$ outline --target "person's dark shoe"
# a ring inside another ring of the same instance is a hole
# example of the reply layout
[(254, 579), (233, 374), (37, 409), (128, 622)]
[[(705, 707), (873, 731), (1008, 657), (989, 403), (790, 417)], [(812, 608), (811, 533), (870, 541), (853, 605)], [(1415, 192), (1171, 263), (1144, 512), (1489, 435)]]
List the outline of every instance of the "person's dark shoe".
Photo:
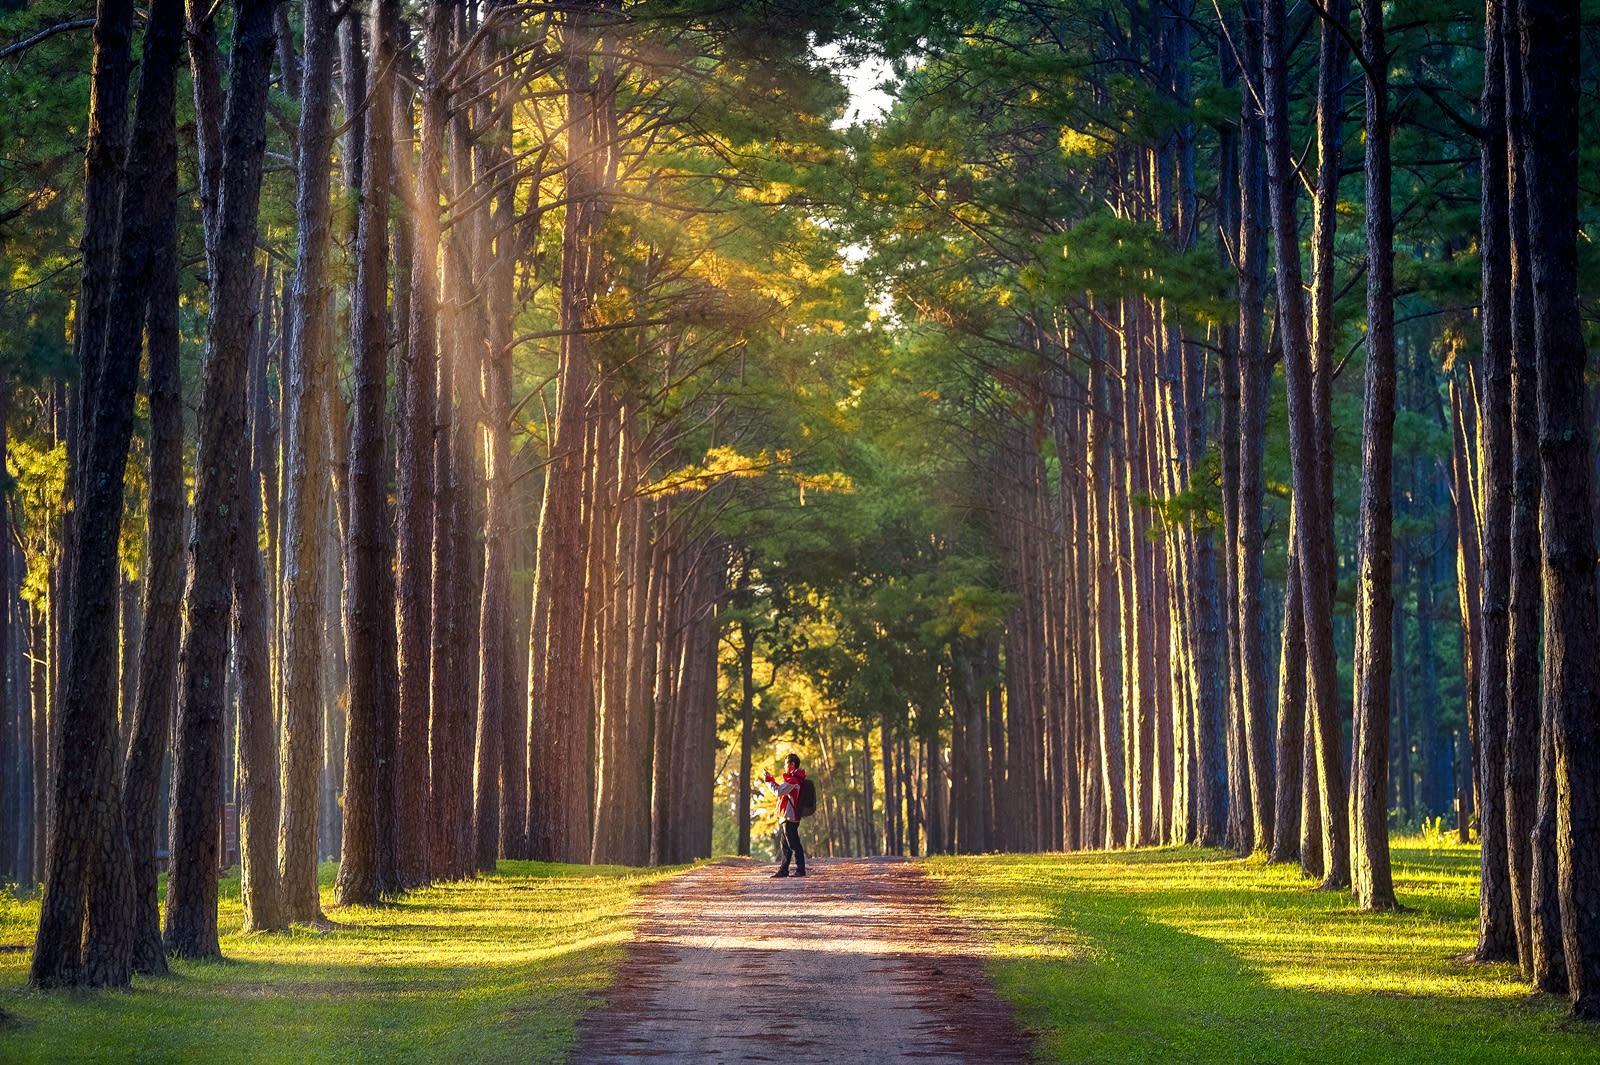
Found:
[(788, 878), (791, 874), (785, 870), (780, 870), (770, 875), (770, 878)]
[(803, 869), (797, 871), (794, 875), (798, 877), (804, 877), (808, 875)]

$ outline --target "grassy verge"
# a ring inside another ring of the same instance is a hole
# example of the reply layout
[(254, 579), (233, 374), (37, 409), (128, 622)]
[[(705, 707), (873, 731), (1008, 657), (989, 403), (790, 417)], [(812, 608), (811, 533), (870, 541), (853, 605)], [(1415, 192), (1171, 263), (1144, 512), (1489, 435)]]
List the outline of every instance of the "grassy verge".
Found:
[[(26, 991), (27, 951), (37, 918), (38, 902), (0, 893), (0, 1006), (17, 1019), (0, 1029), (0, 1062), (202, 1062), (298, 1063), (425, 1062), (560, 1062), (574, 1039), (578, 1019), (608, 982), (631, 931), (626, 908), (641, 887), (663, 873), (503, 861), (498, 875), (415, 893), (392, 907), (332, 909), (332, 865), (323, 868), (324, 906), (336, 927), (327, 934), (304, 928), (287, 935), (223, 935), (221, 964), (179, 964), (169, 979), (136, 978), (132, 992), (35, 994)], [(221, 923), (225, 933), (240, 926), (237, 876), (222, 882)]]
[(1313, 1062), (1322, 1065), (1416, 1062), (1553, 1063), (1600, 1062), (1600, 1029), (1566, 1020), (1563, 1001), (1529, 994), (1511, 965), (1477, 965), (1460, 959), (1475, 945), (1477, 926), (1477, 849), (1399, 839), (1393, 848), (1396, 888), (1406, 912), (1367, 915), (1353, 910), (1348, 894), (1312, 892), (1296, 870), (1214, 853), (1175, 849), (1062, 856), (993, 856), (933, 859), (929, 871), (943, 879), (950, 904), (992, 934), (997, 954), (991, 967), (1000, 991), (1016, 1005), (1019, 1021), (1040, 1035), (1040, 1056), (1046, 1061), (1094, 1063), (1244, 1063)]

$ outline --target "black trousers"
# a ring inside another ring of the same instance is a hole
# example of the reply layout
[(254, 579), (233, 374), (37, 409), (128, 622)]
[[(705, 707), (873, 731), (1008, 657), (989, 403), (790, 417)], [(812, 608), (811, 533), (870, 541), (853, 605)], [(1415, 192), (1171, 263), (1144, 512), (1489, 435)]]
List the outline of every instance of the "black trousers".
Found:
[(804, 875), (806, 854), (800, 839), (798, 822), (783, 820), (781, 838), (781, 859), (780, 872), (787, 872), (793, 856), (799, 874)]

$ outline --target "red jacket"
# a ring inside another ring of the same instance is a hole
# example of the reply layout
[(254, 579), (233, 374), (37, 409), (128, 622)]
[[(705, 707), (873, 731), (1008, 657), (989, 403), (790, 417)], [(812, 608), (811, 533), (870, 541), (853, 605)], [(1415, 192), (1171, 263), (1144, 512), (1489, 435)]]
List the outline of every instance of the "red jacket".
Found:
[(801, 818), (798, 809), (798, 793), (806, 775), (803, 769), (785, 770), (782, 784), (777, 788), (780, 799), (780, 819), (798, 822)]

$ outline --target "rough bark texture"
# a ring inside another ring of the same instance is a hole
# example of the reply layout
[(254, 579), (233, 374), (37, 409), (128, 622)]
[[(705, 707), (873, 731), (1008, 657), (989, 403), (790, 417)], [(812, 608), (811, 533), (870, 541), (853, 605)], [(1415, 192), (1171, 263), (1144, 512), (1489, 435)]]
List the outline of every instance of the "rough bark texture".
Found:
[[(238, 681), (238, 776), (241, 889), (244, 931), (281, 931), (289, 927), (278, 863), (278, 831), (280, 812), (277, 742), (269, 665), (272, 658), (270, 640), (271, 606), (267, 596), (265, 564), (258, 542), (261, 508), (258, 474), (265, 460), (268, 408), (266, 392), (267, 314), (263, 314), (250, 355), (251, 446), (245, 476), (237, 479), (238, 496), (232, 507), (237, 523), (232, 616), (233, 665)], [(271, 299), (271, 272), (262, 288), (264, 298)]]
[[(633, 614), (642, 609), (646, 578), (641, 565), (649, 535), (635, 494), (634, 414), (630, 405), (618, 403), (611, 420), (615, 444), (610, 461), (610, 506), (602, 513), (603, 533), (609, 539), (610, 573), (603, 590), (608, 602), (597, 619), (597, 642), (602, 661), (598, 685), (603, 716), (599, 725), (595, 818), (592, 860), (599, 863), (642, 864), (648, 857), (649, 838), (648, 705), (638, 697), (628, 656), (644, 650), (630, 645)], [(748, 777), (740, 776), (740, 788), (748, 793)]]
[(1555, 0), (1521, 0), (1519, 18), (1528, 176), (1528, 220), (1533, 299), (1541, 475), (1540, 528), (1544, 597), (1543, 713), (1553, 735), (1556, 801), (1556, 847), (1562, 930), (1569, 994), (1577, 1017), (1600, 1018), (1600, 714), (1595, 713), (1600, 688), (1600, 606), (1597, 602), (1592, 482), (1584, 373), (1586, 359), (1577, 294), (1577, 249), (1579, 14), (1577, 6)]
[(1108, 394), (1104, 360), (1097, 359), (1091, 371), (1094, 409), (1090, 411), (1088, 446), (1090, 457), (1090, 494), (1094, 511), (1093, 523), (1095, 640), (1098, 660), (1097, 723), (1101, 754), (1097, 770), (1100, 778), (1104, 836), (1096, 842), (1107, 847), (1124, 845), (1127, 829), (1122, 715), (1122, 673), (1120, 661), (1120, 626), (1116, 590), (1116, 551), (1111, 527), (1112, 513), (1110, 424), (1104, 412)]
[(549, 604), (542, 660), (538, 671), (543, 683), (533, 707), (534, 750), (530, 762), (530, 845), (535, 858), (580, 862), (590, 857), (592, 824), (589, 785), (590, 743), (590, 683), (584, 665), (588, 538), (582, 518), (582, 488), (585, 478), (585, 445), (594, 372), (589, 331), (598, 323), (596, 302), (601, 282), (602, 251), (596, 238), (605, 212), (604, 197), (610, 183), (611, 146), (600, 138), (608, 125), (602, 110), (615, 102), (600, 90), (590, 64), (599, 42), (595, 15), (609, 5), (596, 2), (575, 7), (562, 31), (563, 71), (567, 109), (567, 196), (561, 256), (561, 346), (556, 419), (540, 520), (537, 595)]
[[(438, 205), (444, 117), (436, 86), (446, 57), (442, 47), (429, 47), (424, 75), (420, 150), (410, 206), (411, 244), (407, 338), (408, 356), (401, 365), (398, 407), (398, 527), (397, 564), (400, 779), (400, 872), (407, 887), (424, 884), (434, 875), (430, 829), (431, 796), (429, 743), (432, 660), (433, 508), (439, 228)], [(448, 38), (450, 4), (436, 0), (430, 12), (430, 30), (442, 46)], [(408, 132), (397, 151), (403, 165), (409, 162), (409, 107), (394, 117)]]
[[(177, 222), (172, 206), (177, 196), (176, 77), (182, 43), (182, 0), (162, 0), (151, 7), (146, 30), (135, 124), (140, 151), (149, 151), (148, 168), (129, 184), (149, 201), (138, 206), (141, 222), (149, 226), (148, 305), (145, 317), (149, 410), (149, 525), (137, 686), (128, 733), (122, 796), (130, 856), (132, 966), (136, 971), (159, 974), (168, 971), (161, 940), (156, 857), (161, 773), (171, 731), (180, 623), (184, 508), (182, 399), (179, 365)], [(137, 224), (133, 224), (123, 239), (138, 242)], [(124, 329), (128, 323), (113, 315), (113, 329)], [(138, 344), (136, 334), (124, 342)]]
[[(135, 219), (135, 230), (118, 245), (118, 218), (123, 208), (128, 123), (126, 119), (133, 6), (120, 0), (102, 0), (96, 11), (91, 105), (86, 153), (82, 283), (75, 340), (80, 369), (79, 420), (69, 452), (69, 492), (77, 523), (65, 542), (63, 567), (74, 574), (65, 602), (68, 630), (65, 688), (51, 735), (51, 817), (43, 880), (44, 893), (29, 977), (34, 986), (126, 986), (131, 978), (133, 893), (127, 880), (128, 850), (118, 776), (117, 671), (117, 551), (138, 364), (138, 335), (148, 293), (153, 219)], [(112, 344), (110, 316), (115, 302), (132, 303), (132, 319)], [(155, 152), (148, 147), (136, 156), (153, 165)], [(129, 184), (133, 198), (146, 190)]]
[[(1266, 227), (1260, 221), (1269, 212), (1268, 203), (1265, 123), (1259, 115), (1248, 125), (1241, 162), (1241, 217), (1257, 219), (1245, 224), (1239, 243), (1254, 300), (1248, 315), (1253, 338), (1241, 327), (1239, 358), (1240, 389), (1239, 460), (1239, 529), (1237, 546), (1239, 655), (1238, 664), (1239, 709), (1248, 792), (1250, 850), (1269, 850), (1273, 839), (1275, 816), (1271, 729), (1268, 723), (1263, 605), (1263, 528), (1265, 485), (1263, 466), (1271, 371), (1260, 319), (1268, 263)], [(1268, 93), (1287, 91), (1282, 48), (1263, 45), (1263, 62), (1253, 71)], [(1275, 29), (1281, 40), (1282, 26), (1264, 21), (1260, 32), (1264, 43)]]
[[(1343, 886), (1349, 879), (1343, 750), (1339, 735), (1332, 622), (1333, 561), (1331, 491), (1322, 456), (1327, 423), (1321, 418), (1317, 379), (1331, 357), (1333, 204), (1336, 200), (1340, 143), (1338, 131), (1346, 60), (1341, 39), (1331, 27), (1323, 28), (1318, 91), (1319, 180), (1313, 248), (1313, 306), (1309, 327), (1306, 318), (1294, 193), (1297, 179), (1290, 162), (1287, 89), (1269, 87), (1266, 103), (1269, 184), (1278, 289), (1279, 323), (1288, 391), (1291, 462), (1308, 684), (1307, 730), (1315, 745), (1325, 887)], [(1274, 41), (1282, 42), (1283, 0), (1265, 0)], [(1281, 42), (1271, 50), (1281, 54)]]
[(1280, 635), (1276, 778), (1274, 831), (1267, 859), (1275, 863), (1300, 860), (1301, 812), (1304, 767), (1301, 753), (1305, 736), (1306, 714), (1304, 627), (1295, 515), (1291, 505), (1288, 535), (1289, 548), (1284, 581), (1283, 617)]
[(199, 444), (196, 461), (194, 528), (189, 547), (189, 569), (185, 597), (188, 622), (180, 653), (180, 692), (173, 785), (171, 860), (164, 939), (168, 951), (190, 959), (219, 956), (217, 934), (217, 870), (227, 633), (237, 524), (228, 510), (246, 465), (244, 390), (239, 388), (254, 318), (253, 261), (265, 134), (266, 97), (274, 36), (271, 0), (240, 0), (235, 19), (226, 112), (222, 128), (223, 173), (217, 207), (217, 225), (210, 270), (212, 285), (202, 386)]
[(1506, 123), (1504, 4), (1490, 0), (1485, 11), (1484, 87), (1480, 109), (1483, 132), (1481, 152), (1482, 367), (1481, 420), (1483, 508), (1481, 575), (1480, 645), (1477, 649), (1481, 819), (1479, 938), (1475, 956), (1482, 961), (1508, 960), (1517, 957), (1517, 938), (1512, 908), (1506, 795), (1510, 537), (1512, 516), (1511, 349), (1511, 296), (1509, 195)]
[(389, 338), (387, 324), (388, 243), (387, 238), (393, 95), (390, 78), (398, 19), (394, 0), (373, 0), (371, 7), (370, 106), (366, 119), (356, 250), (357, 273), (352, 304), (352, 346), (355, 363), (345, 607), (349, 671), (349, 705), (346, 719), (344, 828), (336, 898), (341, 905), (371, 904), (403, 887), (399, 869), (384, 861), (379, 811), (396, 804), (394, 765), (383, 756), (395, 754), (382, 737), (397, 735), (394, 702), (397, 675), (392, 637), (394, 615), (385, 596), (385, 574), (391, 562), (384, 530), (386, 520), (385, 401)]
[(1392, 909), (1395, 905), (1388, 845), (1389, 746), (1393, 636), (1393, 438), (1395, 411), (1394, 287), (1388, 65), (1381, 0), (1361, 0), (1361, 42), (1366, 67), (1364, 137), (1365, 150), (1367, 319), (1356, 619), (1354, 725), (1354, 775), (1351, 811), (1353, 887), (1358, 905), (1365, 909)]
[[(1533, 914), (1535, 829), (1541, 791), (1540, 773), (1539, 620), (1541, 601), (1538, 526), (1540, 483), (1536, 394), (1537, 367), (1533, 337), (1532, 284), (1527, 225), (1527, 175), (1522, 104), (1521, 52), (1516, 38), (1517, 0), (1501, 3), (1509, 195), (1508, 230), (1510, 269), (1510, 477), (1506, 706), (1505, 794), (1508, 860), (1519, 963), (1524, 976), (1546, 990), (1564, 990), (1564, 976), (1535, 964), (1535, 942), (1559, 944), (1558, 917), (1536, 936)], [(1554, 869), (1552, 841), (1547, 834), (1540, 843)]]
[(316, 873), (320, 814), (319, 789), (323, 741), (323, 616), (328, 497), (327, 395), (332, 370), (330, 288), (327, 272), (331, 214), (329, 168), (334, 55), (337, 47), (331, 0), (305, 0), (303, 62), (298, 133), (299, 163), (296, 196), (296, 227), (299, 240), (290, 295), (285, 391), (287, 423), (282, 583), (284, 655), (283, 659), (282, 814), (279, 851), (285, 902), (290, 919), (311, 922), (321, 916)]

